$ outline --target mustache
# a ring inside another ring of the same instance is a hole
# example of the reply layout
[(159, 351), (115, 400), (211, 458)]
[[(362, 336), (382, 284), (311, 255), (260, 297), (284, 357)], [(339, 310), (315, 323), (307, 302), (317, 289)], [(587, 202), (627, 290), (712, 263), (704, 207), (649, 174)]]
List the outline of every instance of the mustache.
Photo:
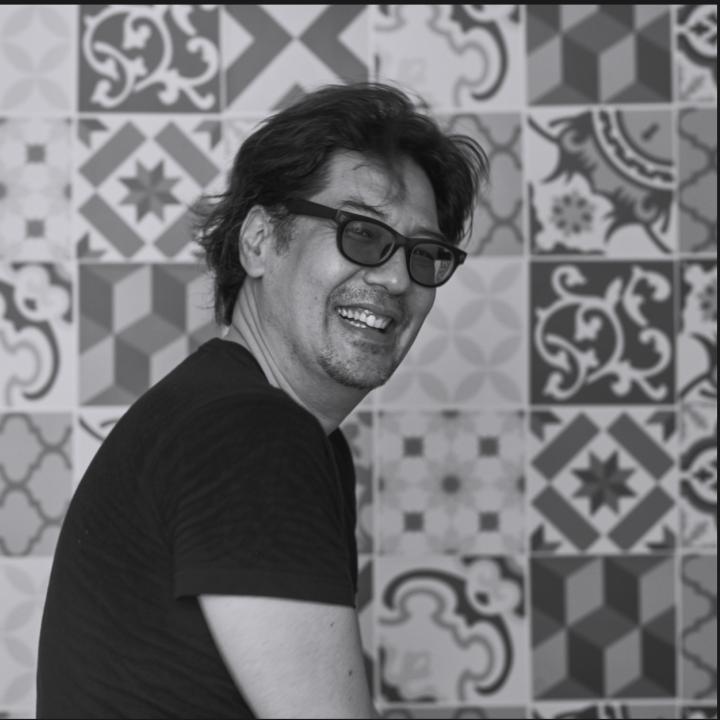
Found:
[(365, 288), (363, 289), (344, 289), (331, 296), (331, 302), (338, 305), (361, 305), (365, 304), (378, 306), (388, 311), (388, 314), (394, 315), (403, 320), (407, 313), (407, 304), (404, 296), (394, 296), (387, 292), (379, 288)]

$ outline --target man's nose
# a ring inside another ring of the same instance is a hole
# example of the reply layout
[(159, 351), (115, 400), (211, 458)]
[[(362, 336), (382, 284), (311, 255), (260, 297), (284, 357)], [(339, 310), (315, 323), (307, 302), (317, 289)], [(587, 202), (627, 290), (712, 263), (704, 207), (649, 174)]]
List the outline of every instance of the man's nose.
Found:
[(409, 276), (407, 268), (407, 263), (404, 248), (398, 247), (393, 254), (386, 262), (379, 266), (365, 269), (364, 276), (367, 283), (374, 285), (381, 285), (386, 288), (389, 293), (394, 294), (401, 294), (407, 291), (412, 281)]

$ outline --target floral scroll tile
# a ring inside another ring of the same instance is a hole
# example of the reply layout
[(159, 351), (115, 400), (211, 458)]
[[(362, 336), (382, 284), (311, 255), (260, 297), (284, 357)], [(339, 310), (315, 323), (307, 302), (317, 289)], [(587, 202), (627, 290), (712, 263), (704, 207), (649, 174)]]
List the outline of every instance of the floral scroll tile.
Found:
[(395, 83), (418, 95), (436, 110), (475, 109), (491, 102), (501, 107), (520, 107), (523, 103), (525, 91), (521, 5), (408, 5), (394, 4), (374, 6), (373, 29), (375, 79)]
[(12, 556), (43, 555), (51, 556), (54, 552), (58, 534), (72, 493), (72, 417), (65, 413), (8, 413), (0, 415), (0, 555)]
[(558, 720), (572, 718), (591, 718), (599, 720), (629, 720), (633, 719), (644, 720), (672, 720), (678, 717), (676, 706), (668, 704), (616, 703), (606, 702), (566, 703), (539, 703), (533, 707), (533, 711), (531, 717), (535, 720)]
[(553, 5), (528, 4), (527, 9), (527, 53), (529, 102), (534, 104), (635, 103), (670, 102), (671, 96), (670, 13), (667, 5), (595, 4)]
[(46, 591), (51, 568), (51, 558), (0, 559), (0, 596), (3, 600), (0, 609), (0, 706), (19, 717), (29, 717), (20, 713), (31, 707), (34, 715), (36, 700), (36, 673), (38, 641)]
[(78, 10), (76, 5), (7, 4), (0, 7), (0, 54), (3, 71), (0, 77), (0, 112), (7, 111), (26, 113), (49, 113), (68, 112), (76, 108), (74, 87), (76, 75), (76, 59), (74, 51), (74, 29)]
[(717, 255), (717, 108), (687, 108), (679, 111), (678, 120), (679, 144), (679, 205), (680, 211), (679, 232), (681, 252)]
[(359, 82), (368, 80), (368, 41), (367, 6), (351, 4), (319, 5), (272, 5), (230, 4), (222, 6), (221, 24), (223, 45), (223, 64), (226, 87), (225, 111), (263, 113), (288, 105), (308, 91), (320, 85)]
[(438, 290), (434, 307), (410, 352), (389, 382), (379, 390), (378, 401), (382, 406), (423, 407), (447, 404), (479, 407), (496, 406), (516, 406), (523, 403), (526, 391), (526, 373), (524, 296), (527, 286), (523, 264), (518, 261), (504, 261), (489, 258), (481, 260), (471, 258), (460, 268), (450, 282)]
[(631, 110), (605, 107), (590, 110), (534, 111), (528, 118), (526, 170), (528, 190), (529, 229), (532, 252), (541, 255), (598, 255), (622, 258), (663, 256), (672, 253), (675, 247), (676, 210), (674, 205), (676, 180), (672, 115), (669, 110)]
[(534, 261), (531, 266), (531, 316), (533, 344), (531, 362), (532, 403), (614, 404), (647, 403), (671, 404), (675, 401), (674, 376), (673, 263), (617, 263), (603, 262), (564, 264)]
[(211, 112), (220, 110), (220, 93), (219, 10), (215, 5), (81, 5), (79, 35), (79, 104), (82, 112)]
[(513, 554), (523, 552), (523, 512), (524, 494), (523, 417), (521, 413), (462, 413), (449, 411), (440, 413), (382, 413), (379, 418), (378, 468), (380, 475), (379, 513), (380, 551), (389, 554), (478, 553)]
[(522, 126), (520, 115), (515, 113), (455, 114), (442, 120), (447, 132), (467, 135), (476, 139), (487, 153), (490, 167), (491, 182), (481, 190), (479, 202), (472, 219), (472, 234), (464, 249), (473, 255), (521, 255), (524, 251), (523, 207), (522, 190)]
[(682, 681), (681, 696), (685, 699), (697, 702), (717, 702), (717, 555), (689, 555), (682, 558), (681, 565), (681, 576), (683, 592), (682, 601), (682, 628), (681, 632), (682, 652)]
[(676, 614), (674, 561), (672, 556), (624, 556), (533, 558), (531, 562), (532, 628), (534, 695), (538, 700), (569, 700), (674, 698), (676, 691)]
[(70, 201), (71, 175), (71, 124), (69, 119), (24, 118), (0, 119), (0, 258), (10, 261), (62, 261), (72, 258), (69, 228), (71, 214)]
[(80, 266), (80, 403), (98, 406), (116, 405), (127, 406), (170, 371), (201, 344), (218, 334), (211, 315), (208, 277), (199, 265), (181, 264), (153, 264), (149, 265), (101, 263)]
[(680, 515), (682, 535), (682, 542), (685, 547), (717, 547), (717, 406), (682, 406), (681, 411), (681, 423), (680, 488), (681, 492)]
[(532, 550), (537, 553), (658, 552), (672, 551), (676, 544), (677, 530), (676, 499), (678, 494), (676, 470), (677, 439), (675, 413), (670, 410), (618, 410), (603, 408), (581, 411), (558, 408), (531, 413), (531, 435), (528, 449), (531, 455), (528, 473), (528, 492), (530, 511), (528, 528)]
[(694, 4), (675, 6), (676, 17), (675, 24), (676, 46), (675, 64), (676, 74), (676, 99), (683, 102), (717, 102), (717, 5), (713, 4)]
[(527, 627), (524, 606), (525, 582), (522, 568), (514, 559), (485, 556), (464, 558), (428, 557), (422, 559), (378, 558), (377, 563), (378, 593), (377, 624), (382, 701), (386, 704), (421, 704), (430, 706), (448, 704), (516, 704), (519, 698), (528, 698)]
[(190, 205), (202, 194), (225, 182), (220, 172), (225, 163), (220, 121), (208, 118), (148, 116), (132, 119), (115, 116), (81, 118), (78, 123), (78, 168), (76, 173), (77, 201), (77, 252), (80, 259), (109, 261), (129, 259), (143, 261), (196, 259), (200, 251), (192, 242)]
[(678, 394), (686, 403), (717, 403), (717, 263), (710, 261), (680, 262), (680, 313), (677, 350), (678, 356)]
[(344, 422), (341, 427), (351, 449), (355, 466), (356, 480), (356, 505), (357, 509), (356, 540), (359, 553), (371, 553), (373, 549), (374, 525), (373, 459), (373, 444), (374, 425), (372, 412), (363, 410), (353, 412)]
[(0, 263), (0, 351), (4, 360), (0, 365), (0, 405), (12, 408), (67, 408), (75, 403), (75, 336), (72, 280), (69, 267), (61, 264)]

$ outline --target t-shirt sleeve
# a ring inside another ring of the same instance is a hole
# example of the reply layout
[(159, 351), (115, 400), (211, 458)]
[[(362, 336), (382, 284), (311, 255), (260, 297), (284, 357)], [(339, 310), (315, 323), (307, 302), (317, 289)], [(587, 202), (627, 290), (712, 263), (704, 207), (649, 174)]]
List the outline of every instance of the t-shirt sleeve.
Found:
[(168, 453), (177, 457), (165, 466), (171, 470), (160, 485), (163, 489), (159, 501), (174, 559), (174, 597), (204, 594), (253, 595), (322, 602), (353, 606), (354, 596), (341, 491), (329, 443), (317, 421), (290, 400), (262, 396), (257, 399), (227, 400), (210, 404), (197, 413), (176, 436)]

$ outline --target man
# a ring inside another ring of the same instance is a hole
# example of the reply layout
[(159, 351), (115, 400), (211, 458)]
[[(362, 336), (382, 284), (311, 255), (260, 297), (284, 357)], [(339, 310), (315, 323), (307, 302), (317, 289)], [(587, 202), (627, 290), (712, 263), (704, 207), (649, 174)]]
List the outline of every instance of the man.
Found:
[(203, 214), (200, 236), (215, 282), (217, 319), (229, 328), (225, 337), (207, 342), (131, 407), (98, 451), (71, 502), (58, 543), (42, 624), (38, 673), (38, 716), (319, 717), (375, 717), (363, 665), (354, 601), (357, 568), (352, 457), (338, 426), (370, 390), (386, 382), (406, 354), (433, 303), (437, 286), (448, 280), (465, 255), (457, 248), (487, 169), (484, 152), (469, 138), (445, 136), (433, 122), (416, 112), (404, 94), (380, 85), (323, 88), (268, 121), (239, 148), (227, 190)]

